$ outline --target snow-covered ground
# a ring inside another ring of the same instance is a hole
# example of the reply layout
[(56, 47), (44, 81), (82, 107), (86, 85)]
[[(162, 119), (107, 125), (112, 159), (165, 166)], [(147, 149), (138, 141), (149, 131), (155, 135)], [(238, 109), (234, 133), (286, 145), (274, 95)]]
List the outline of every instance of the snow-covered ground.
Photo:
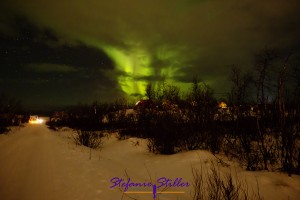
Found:
[[(211, 162), (215, 157), (209, 152), (200, 150), (180, 153), (173, 155), (156, 155), (148, 152), (145, 140), (135, 138), (119, 141), (114, 135), (104, 138), (103, 148), (99, 150), (92, 150), (90, 160), (90, 149), (82, 146), (76, 146), (72, 138), (72, 131), (67, 129), (59, 131), (51, 131), (43, 124), (28, 124), (22, 128), (14, 128), (8, 135), (0, 135), (0, 199), (8, 200), (12, 199), (33, 200), (77, 200), (92, 200), (97, 199), (101, 200), (134, 199), (142, 200), (153, 199), (153, 187), (139, 188), (129, 188), (128, 191), (149, 192), (144, 194), (123, 194), (122, 189), (118, 187), (112, 188), (111, 179), (116, 177), (125, 179), (129, 178), (134, 182), (146, 183), (153, 182), (162, 177), (169, 178), (173, 180), (182, 178), (181, 182), (189, 182), (190, 187), (170, 187), (164, 192), (185, 192), (178, 194), (159, 194), (159, 200), (181, 199), (185, 200), (192, 199), (192, 167), (200, 168), (204, 171), (210, 168)], [(225, 173), (230, 171), (241, 179), (246, 179), (249, 190), (256, 189), (258, 183), (261, 195), (266, 199), (300, 199), (300, 177), (295, 175), (290, 178), (287, 174), (276, 172), (248, 172), (239, 167), (237, 163), (223, 159), (230, 167), (219, 167), (220, 171)], [(157, 192), (162, 190), (158, 187)]]

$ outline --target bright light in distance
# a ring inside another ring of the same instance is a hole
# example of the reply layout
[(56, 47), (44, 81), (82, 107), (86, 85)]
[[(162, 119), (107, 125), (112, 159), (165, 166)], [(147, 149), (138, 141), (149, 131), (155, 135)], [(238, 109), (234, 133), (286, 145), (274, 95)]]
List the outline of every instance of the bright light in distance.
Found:
[(223, 109), (227, 108), (227, 104), (224, 102), (220, 102), (218, 106), (220, 107), (218, 108), (223, 108)]
[(39, 118), (37, 117), (39, 116), (30, 116), (29, 123), (32, 124), (40, 124), (44, 122), (44, 120)]

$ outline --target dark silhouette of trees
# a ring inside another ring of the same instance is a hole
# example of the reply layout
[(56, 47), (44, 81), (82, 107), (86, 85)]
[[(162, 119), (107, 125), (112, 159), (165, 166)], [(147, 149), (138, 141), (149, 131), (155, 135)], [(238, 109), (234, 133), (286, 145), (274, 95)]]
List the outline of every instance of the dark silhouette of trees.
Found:
[(155, 96), (155, 91), (153, 86), (152, 83), (148, 83), (146, 87), (145, 96), (150, 100), (154, 100), (156, 95)]
[(229, 78), (232, 84), (230, 96), (230, 99), (229, 99), (232, 105), (238, 105), (238, 106), (246, 103), (246, 99), (248, 90), (253, 79), (250, 73), (242, 74), (242, 73), (241, 69), (234, 65), (231, 69), (231, 73)]
[(256, 94), (257, 104), (260, 104), (265, 105), (267, 102), (268, 98), (266, 95), (266, 89), (269, 89), (270, 85), (268, 85), (269, 71), (270, 66), (271, 68), (272, 63), (277, 57), (277, 55), (274, 49), (266, 48), (256, 55), (255, 60), (256, 79), (255, 80), (256, 89), (257, 93)]

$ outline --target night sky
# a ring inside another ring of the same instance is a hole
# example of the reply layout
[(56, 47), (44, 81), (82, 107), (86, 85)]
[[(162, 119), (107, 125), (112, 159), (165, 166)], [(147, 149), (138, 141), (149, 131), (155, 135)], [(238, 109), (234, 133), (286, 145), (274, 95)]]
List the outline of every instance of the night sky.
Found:
[(300, 0), (150, 0), (75, 0), (71, 1), (63, 0), (1, 0), (0, 9), (0, 92), (21, 100), (24, 106), (33, 107), (57, 106), (91, 102), (95, 100), (102, 101), (110, 101), (123, 96), (139, 98), (139, 94), (143, 94), (147, 82), (157, 83), (163, 81), (178, 85), (185, 91), (189, 86), (195, 76), (209, 84), (215, 91), (217, 97), (225, 97), (230, 87), (228, 77), (230, 69), (233, 64), (241, 68), (245, 71), (251, 71), (254, 64), (254, 54), (265, 48), (274, 48), (283, 54), (293, 52), (292, 59), (296, 60), (300, 58)]

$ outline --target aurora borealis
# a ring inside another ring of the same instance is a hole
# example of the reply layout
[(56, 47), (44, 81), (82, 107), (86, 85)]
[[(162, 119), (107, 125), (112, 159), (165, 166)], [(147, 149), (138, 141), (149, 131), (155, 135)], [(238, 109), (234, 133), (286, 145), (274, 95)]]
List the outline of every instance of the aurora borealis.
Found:
[(143, 95), (146, 83), (150, 82), (157, 83), (164, 81), (180, 86), (184, 92), (195, 76), (209, 84), (215, 91), (217, 97), (223, 97), (228, 91), (229, 85), (228, 74), (233, 63), (246, 71), (250, 71), (253, 64), (253, 55), (265, 47), (277, 48), (282, 52), (293, 52), (293, 59), (299, 59), (300, 15), (298, 11), (300, 4), (299, 0), (247, 0), (243, 1), (235, 0), (150, 0), (133, 0), (129, 1), (119, 0), (90, 0), (86, 1), (80, 0), (69, 1), (65, 0), (41, 1), (37, 0), (15, 1), (3, 0), (0, 7), (0, 40), (1, 44), (0, 65), (0, 93), (6, 93), (22, 100), (23, 104), (31, 106), (33, 102), (39, 101), (41, 106), (75, 104), (79, 102), (90, 102), (95, 100), (108, 101), (124, 96), (139, 98)]

